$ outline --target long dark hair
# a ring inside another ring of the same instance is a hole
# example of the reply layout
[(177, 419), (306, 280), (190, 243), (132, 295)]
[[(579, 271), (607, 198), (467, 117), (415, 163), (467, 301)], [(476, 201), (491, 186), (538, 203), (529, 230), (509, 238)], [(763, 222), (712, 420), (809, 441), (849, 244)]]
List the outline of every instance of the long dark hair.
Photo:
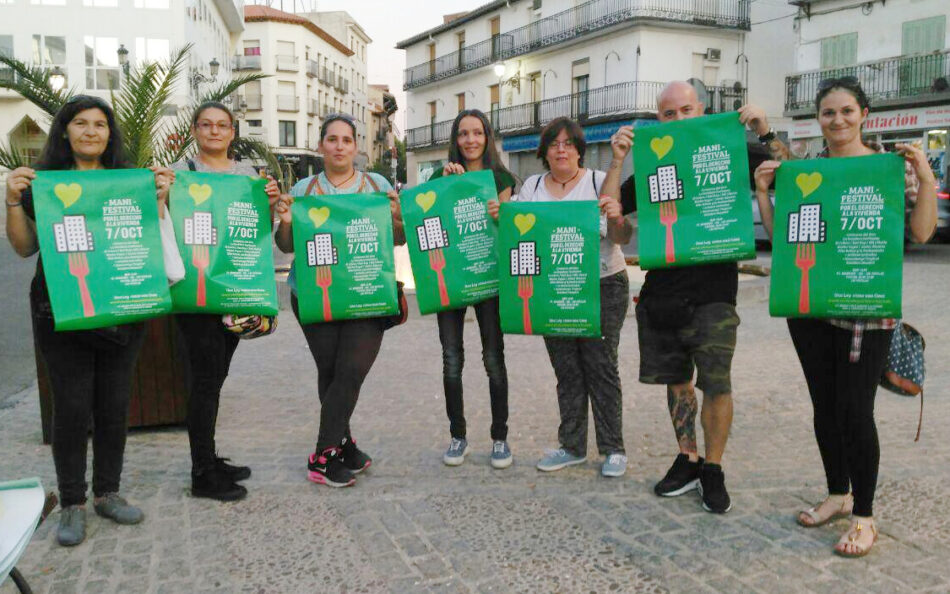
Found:
[(77, 114), (88, 109), (99, 109), (105, 115), (109, 128), (109, 139), (105, 150), (98, 160), (105, 169), (117, 169), (130, 167), (124, 151), (121, 134), (118, 128), (112, 108), (103, 99), (88, 95), (75, 95), (68, 100), (54, 116), (46, 143), (34, 169), (41, 170), (64, 170), (74, 168), (75, 160), (67, 132), (67, 127)]
[(514, 175), (504, 166), (498, 153), (495, 142), (493, 127), (485, 114), (477, 109), (467, 109), (459, 112), (452, 124), (450, 134), (448, 154), (448, 161), (466, 167), (465, 160), (462, 156), (458, 146), (458, 134), (461, 120), (466, 117), (474, 117), (481, 122), (485, 138), (485, 147), (481, 157), (482, 168), (493, 172), (497, 178), (499, 174), (506, 173), (514, 179)]
[[(206, 101), (199, 105), (195, 110), (192, 117), (192, 129), (197, 129), (198, 121), (203, 112), (209, 109), (218, 109), (226, 113), (233, 129), (235, 117), (234, 115), (228, 107), (222, 103), (217, 101)], [(236, 136), (234, 137), (229, 145), (227, 151), (227, 158), (234, 158), (234, 142)]]

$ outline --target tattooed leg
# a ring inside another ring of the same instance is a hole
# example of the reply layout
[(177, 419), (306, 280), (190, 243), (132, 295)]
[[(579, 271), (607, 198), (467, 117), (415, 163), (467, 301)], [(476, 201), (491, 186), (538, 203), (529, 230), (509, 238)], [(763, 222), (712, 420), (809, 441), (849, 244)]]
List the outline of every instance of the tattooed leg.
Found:
[(675, 434), (681, 453), (688, 455), (691, 461), (698, 460), (695, 424), (698, 409), (698, 404), (692, 383), (667, 385), (668, 406)]

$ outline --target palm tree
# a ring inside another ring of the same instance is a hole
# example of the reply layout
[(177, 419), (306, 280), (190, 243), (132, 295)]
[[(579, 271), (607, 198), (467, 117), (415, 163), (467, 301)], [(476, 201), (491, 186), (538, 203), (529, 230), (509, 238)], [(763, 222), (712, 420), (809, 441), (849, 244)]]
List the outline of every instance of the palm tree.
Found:
[[(194, 152), (194, 142), (190, 132), (192, 109), (174, 108), (170, 102), (176, 88), (187, 71), (188, 56), (192, 46), (189, 44), (173, 53), (168, 62), (148, 62), (132, 68), (123, 76), (119, 90), (112, 93), (112, 102), (118, 126), (123, 136), (128, 158), (135, 167), (147, 167), (153, 164), (169, 164), (182, 159)], [(42, 110), (51, 119), (75, 91), (71, 89), (56, 90), (51, 83), (49, 69), (28, 65), (13, 58), (0, 55), (0, 64), (11, 68), (15, 76), (0, 81), (0, 88), (13, 90)], [(241, 86), (268, 76), (261, 74), (245, 74), (228, 80), (202, 94), (191, 107), (206, 101), (228, 101)], [(235, 147), (239, 155), (262, 160), (280, 181), (281, 170), (274, 155), (264, 143), (240, 138)], [(0, 143), (0, 167), (11, 169), (27, 164), (18, 150), (13, 146), (7, 147)], [(173, 110), (177, 115), (166, 116)]]

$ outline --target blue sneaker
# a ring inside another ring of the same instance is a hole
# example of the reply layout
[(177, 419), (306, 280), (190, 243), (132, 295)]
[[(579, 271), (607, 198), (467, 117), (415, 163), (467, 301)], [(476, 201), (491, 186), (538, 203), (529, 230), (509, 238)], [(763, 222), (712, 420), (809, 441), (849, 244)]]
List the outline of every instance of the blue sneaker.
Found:
[(559, 470), (572, 465), (583, 464), (586, 460), (586, 456), (581, 457), (573, 455), (561, 448), (554, 450), (549, 450), (545, 452), (545, 456), (537, 463), (537, 469), (542, 471), (549, 472)]
[(467, 453), (467, 443), (466, 439), (452, 438), (451, 442), (449, 447), (443, 456), (443, 461), (445, 465), (452, 466), (459, 466), (464, 462), (464, 458)]
[(614, 453), (608, 455), (601, 468), (601, 474), (605, 477), (619, 477), (624, 475), (627, 467), (627, 457), (622, 453)]
[(512, 454), (506, 441), (500, 440), (494, 440), (490, 459), (490, 463), (493, 468), (500, 469), (507, 468), (512, 464), (513, 460)]

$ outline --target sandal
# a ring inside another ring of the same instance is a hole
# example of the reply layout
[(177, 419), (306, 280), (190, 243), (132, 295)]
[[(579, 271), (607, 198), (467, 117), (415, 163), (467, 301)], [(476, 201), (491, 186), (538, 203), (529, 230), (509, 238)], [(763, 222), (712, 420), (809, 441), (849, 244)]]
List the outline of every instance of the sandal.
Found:
[[(842, 557), (853, 558), (858, 558), (867, 555), (877, 540), (878, 536), (878, 531), (875, 523), (872, 517), (865, 518), (855, 516), (848, 531), (841, 538), (834, 548), (835, 553)], [(863, 539), (868, 540), (864, 533), (869, 530), (872, 536), (870, 543), (865, 545), (858, 542)]]
[(820, 503), (808, 509), (800, 511), (797, 518), (798, 524), (804, 527), (817, 527), (822, 526), (840, 518), (846, 518), (851, 516), (853, 505), (853, 496), (849, 493), (843, 497), (841, 504), (834, 512), (826, 516), (822, 516), (818, 510), (824, 506), (829, 507), (825, 505), (833, 495), (831, 495)]

